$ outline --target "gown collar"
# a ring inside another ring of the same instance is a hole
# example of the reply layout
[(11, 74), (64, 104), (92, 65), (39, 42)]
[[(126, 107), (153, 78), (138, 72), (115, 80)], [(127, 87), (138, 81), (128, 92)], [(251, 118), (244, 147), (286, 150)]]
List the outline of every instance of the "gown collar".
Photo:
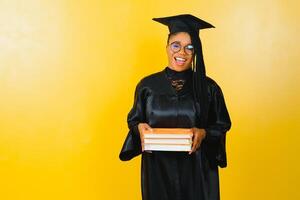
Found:
[(174, 70), (167, 66), (165, 69), (166, 75), (173, 80), (180, 79), (187, 80), (191, 78), (192, 73), (192, 69), (190, 68), (183, 71), (181, 71), (179, 72)]
[[(180, 72), (170, 69), (172, 68), (166, 67), (164, 70), (165, 78), (166, 78), (171, 89), (176, 96), (179, 95), (183, 95), (192, 91), (192, 75), (193, 73), (191, 68), (188, 69)], [(175, 80), (184, 80), (183, 88), (178, 91), (172, 86), (172, 81), (174, 81)]]

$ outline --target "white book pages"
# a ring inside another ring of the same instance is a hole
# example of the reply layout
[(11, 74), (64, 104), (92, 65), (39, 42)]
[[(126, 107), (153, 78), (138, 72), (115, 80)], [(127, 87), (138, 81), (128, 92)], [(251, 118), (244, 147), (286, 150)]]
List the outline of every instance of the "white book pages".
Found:
[(144, 138), (185, 138), (189, 139), (192, 138), (192, 134), (181, 134), (173, 133), (175, 134), (170, 133), (166, 134), (160, 133), (161, 134), (151, 133), (145, 133), (144, 136)]
[(145, 138), (144, 141), (145, 144), (178, 144), (189, 145), (193, 142), (191, 141), (193, 140), (184, 138), (168, 139), (164, 139), (154, 138), (148, 139), (150, 138)]
[(149, 151), (190, 151), (191, 149), (191, 145), (172, 145), (168, 144), (170, 145), (153, 144), (144, 144), (144, 150)]

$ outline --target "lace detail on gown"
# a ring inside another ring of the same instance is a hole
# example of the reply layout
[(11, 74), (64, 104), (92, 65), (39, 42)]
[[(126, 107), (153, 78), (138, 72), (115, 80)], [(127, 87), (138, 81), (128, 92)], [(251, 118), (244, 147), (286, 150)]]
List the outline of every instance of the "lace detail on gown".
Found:
[(167, 78), (170, 80), (172, 86), (176, 91), (177, 92), (181, 92), (182, 88), (183, 90), (184, 84), (185, 84), (187, 80), (192, 78), (192, 70), (190, 69), (185, 70), (180, 72), (173, 70), (168, 67), (166, 67)]
[(170, 77), (169, 80), (170, 80), (173, 87), (177, 92), (181, 90), (182, 89), (185, 82), (185, 80), (183, 79), (172, 80)]

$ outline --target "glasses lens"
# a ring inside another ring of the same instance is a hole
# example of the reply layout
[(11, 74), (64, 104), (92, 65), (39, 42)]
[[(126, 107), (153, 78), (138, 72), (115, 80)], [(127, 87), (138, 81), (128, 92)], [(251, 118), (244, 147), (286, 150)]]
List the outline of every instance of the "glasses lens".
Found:
[(177, 52), (180, 51), (181, 47), (181, 45), (180, 44), (175, 42), (176, 43), (171, 43), (170, 47), (173, 52)]
[(185, 52), (190, 55), (193, 54), (194, 50), (194, 49), (193, 45), (187, 45), (185, 48)]

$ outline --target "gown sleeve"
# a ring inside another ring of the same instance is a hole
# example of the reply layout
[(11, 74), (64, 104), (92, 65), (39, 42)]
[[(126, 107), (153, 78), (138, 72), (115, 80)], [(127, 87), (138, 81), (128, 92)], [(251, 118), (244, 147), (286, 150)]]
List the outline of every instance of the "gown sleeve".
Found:
[(142, 81), (140, 81), (135, 89), (134, 102), (133, 106), (129, 113), (128, 112), (127, 120), (129, 131), (125, 140), (123, 144), (123, 146), (119, 155), (120, 160), (125, 161), (126, 161), (130, 160), (136, 156), (137, 156), (142, 153), (140, 138), (138, 128), (138, 124), (142, 122), (144, 122), (145, 118), (144, 109), (145, 111), (144, 103), (145, 105), (145, 89), (142, 85)]
[(210, 96), (210, 102), (208, 120), (208, 125), (205, 129), (207, 133), (205, 140), (205, 146), (207, 154), (208, 159), (211, 165), (214, 166), (227, 167), (226, 145), (225, 147), (226, 141), (226, 133), (231, 127), (231, 122), (229, 114), (227, 110), (223, 94), (220, 87), (214, 81), (209, 90)]

